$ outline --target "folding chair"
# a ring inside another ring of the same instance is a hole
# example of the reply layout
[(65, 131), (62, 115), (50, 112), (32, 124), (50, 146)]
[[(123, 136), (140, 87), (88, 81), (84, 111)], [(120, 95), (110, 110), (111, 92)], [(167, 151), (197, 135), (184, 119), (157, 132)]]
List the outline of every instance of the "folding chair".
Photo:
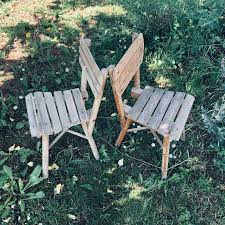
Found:
[[(116, 146), (120, 146), (127, 132), (130, 132), (148, 129), (152, 132), (158, 142), (163, 147), (162, 160), (162, 177), (163, 179), (167, 178), (170, 142), (174, 140), (178, 141), (184, 132), (185, 126), (194, 101), (194, 97), (183, 92), (175, 92), (152, 87), (148, 86), (143, 89), (140, 88), (140, 65), (142, 64), (144, 52), (144, 42), (143, 35), (135, 33), (132, 38), (133, 39), (133, 43), (116, 66), (110, 65), (109, 70), (112, 87), (122, 129), (116, 142)], [(123, 103), (122, 96), (123, 93), (132, 79), (134, 79), (134, 86), (131, 91), (131, 96), (138, 99), (132, 107)], [(143, 127), (128, 129), (132, 122), (142, 125)], [(159, 134), (163, 136), (163, 144), (158, 135)]]
[[(67, 132), (88, 140), (95, 159), (98, 160), (99, 156), (95, 142), (92, 135), (102, 96), (108, 72), (106, 68), (100, 71), (89, 49), (91, 44), (91, 39), (81, 39), (80, 43), (79, 52), (80, 53), (79, 62), (82, 68), (81, 88), (71, 89), (73, 90), (55, 91), (53, 95), (49, 92), (37, 92), (29, 94), (25, 97), (30, 131), (32, 137), (42, 137), (42, 157), (43, 177), (48, 179), (49, 154), (49, 150), (59, 139), (63, 134)], [(86, 110), (84, 100), (87, 100), (88, 96), (87, 87), (87, 82), (94, 95), (93, 109)], [(84, 134), (79, 133), (72, 130), (70, 128), (77, 125), (81, 125), (84, 131)], [(49, 135), (53, 135), (58, 133), (58, 135), (49, 146)]]

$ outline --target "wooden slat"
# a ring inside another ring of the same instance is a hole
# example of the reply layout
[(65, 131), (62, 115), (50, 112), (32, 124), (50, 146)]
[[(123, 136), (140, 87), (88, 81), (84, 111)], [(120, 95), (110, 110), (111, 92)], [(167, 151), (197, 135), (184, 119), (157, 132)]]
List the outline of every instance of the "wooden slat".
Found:
[[(140, 46), (140, 47), (133, 55), (128, 63), (124, 65), (123, 71), (120, 72), (120, 76), (115, 82), (116, 91), (121, 94), (122, 94), (137, 71), (140, 67), (141, 63), (142, 63), (143, 59), (144, 46)], [(116, 66), (115, 71), (117, 68)]]
[(162, 121), (163, 117), (164, 116), (169, 105), (174, 95), (174, 92), (170, 91), (166, 91), (160, 100), (160, 101), (152, 116), (149, 120), (148, 122), (148, 126), (152, 128), (150, 129), (157, 130), (158, 126), (159, 126), (161, 121)]
[(95, 97), (97, 97), (99, 93), (100, 86), (99, 83), (96, 83), (96, 79), (92, 76), (93, 73), (89, 71), (88, 70), (87, 66), (85, 66), (85, 64), (80, 56), (79, 60), (80, 64), (82, 67), (82, 73), (84, 73), (87, 79), (89, 85)]
[(82, 39), (80, 42), (80, 48), (83, 52), (85, 56), (85, 57), (88, 62), (89, 67), (93, 70), (96, 77), (96, 78), (101, 85), (103, 81), (103, 77), (101, 76), (101, 72), (94, 59), (89, 49), (89, 48), (86, 43), (85, 39)]
[(145, 107), (139, 116), (137, 120), (137, 122), (138, 122), (146, 126), (147, 126), (147, 123), (149, 119), (154, 111), (160, 100), (164, 92), (165, 91), (157, 88), (156, 88), (152, 94), (150, 98), (145, 106)]
[(123, 105), (125, 114), (127, 117), (128, 115), (129, 114), (131, 109), (132, 109), (132, 107), (126, 104)]
[(143, 91), (138, 99), (130, 111), (128, 117), (129, 118), (135, 121), (137, 121), (138, 116), (140, 115), (146, 104), (151, 96), (152, 92), (153, 94), (154, 88), (152, 87), (146, 87)]
[(86, 51), (81, 45), (79, 48), (79, 50), (80, 56), (82, 60), (83, 61), (85, 66), (87, 67), (89, 72), (90, 72), (90, 74), (97, 84), (101, 85), (103, 80), (101, 74), (100, 75), (100, 70), (97, 65), (93, 57), (90, 52), (89, 50), (89, 53), (87, 52)]
[(63, 92), (65, 99), (66, 104), (69, 114), (70, 119), (72, 123), (72, 125), (76, 125), (80, 123), (80, 121), (76, 107), (71, 91), (72, 90), (68, 90)]
[(52, 123), (53, 131), (55, 134), (60, 132), (61, 130), (62, 132), (62, 127), (58, 113), (56, 107), (54, 99), (52, 95), (53, 94), (49, 92), (45, 92), (44, 95), (45, 100), (49, 114), (50, 118)]
[(64, 99), (63, 95), (61, 91), (57, 91), (53, 93), (55, 94), (54, 95), (58, 111), (61, 123), (64, 130), (69, 128), (71, 125), (71, 124), (66, 108)]
[(182, 92), (177, 92), (174, 96), (171, 102), (169, 107), (166, 112), (163, 119), (160, 124), (158, 129), (157, 132), (163, 135), (168, 135), (171, 128), (171, 126), (172, 126), (176, 116), (183, 101), (186, 94)]
[(46, 106), (44, 97), (42, 92), (35, 92), (34, 95), (37, 107), (38, 112), (40, 119), (40, 121), (42, 129), (42, 134), (46, 134), (49, 135), (53, 134), (52, 124), (51, 123)]
[(30, 131), (32, 137), (40, 137), (41, 134), (40, 129), (40, 124), (39, 124), (36, 112), (36, 109), (33, 97), (34, 96), (30, 93), (25, 97), (27, 113), (28, 114), (28, 118)]
[[(139, 46), (144, 46), (144, 41), (143, 36), (144, 35), (140, 34), (138, 36), (126, 52), (122, 58), (117, 65), (115, 69), (115, 72), (113, 76), (113, 80), (115, 81), (120, 78), (121, 74), (126, 66), (130, 61), (133, 56), (133, 54), (141, 47)], [(135, 72), (136, 72), (138, 68), (137, 68)]]
[(183, 130), (186, 122), (188, 118), (190, 112), (194, 101), (195, 99), (194, 97), (188, 94), (187, 94), (182, 104), (175, 122), (174, 125), (171, 130), (170, 135), (171, 139), (174, 140), (179, 140)]
[(84, 103), (79, 89), (77, 88), (72, 90), (73, 95), (76, 105), (76, 106), (78, 113), (81, 123), (88, 122), (88, 118), (87, 111), (86, 111)]

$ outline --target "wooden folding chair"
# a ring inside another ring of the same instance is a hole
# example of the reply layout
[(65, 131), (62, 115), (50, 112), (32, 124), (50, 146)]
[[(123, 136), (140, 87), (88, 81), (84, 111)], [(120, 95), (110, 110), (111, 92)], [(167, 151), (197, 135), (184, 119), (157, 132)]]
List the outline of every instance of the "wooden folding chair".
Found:
[[(163, 147), (162, 160), (162, 178), (167, 178), (170, 142), (174, 140), (178, 141), (184, 132), (184, 128), (194, 101), (194, 97), (183, 92), (175, 92), (152, 87), (148, 86), (143, 89), (140, 88), (140, 65), (142, 64), (144, 52), (144, 42), (143, 35), (135, 33), (132, 38), (133, 39), (133, 43), (116, 66), (111, 65), (109, 68), (111, 82), (122, 129), (116, 142), (116, 146), (120, 146), (127, 132), (130, 132), (148, 129), (152, 132), (158, 142)], [(132, 107), (123, 103), (122, 96), (123, 93), (132, 79), (134, 79), (134, 86), (131, 92), (131, 96), (138, 99)], [(144, 127), (129, 129), (129, 127), (133, 121), (143, 126)], [(163, 144), (158, 135), (159, 134), (163, 136)]]
[[(53, 95), (49, 92), (37, 92), (29, 94), (25, 97), (28, 116), (30, 132), (32, 137), (42, 137), (42, 157), (43, 177), (48, 179), (49, 154), (49, 150), (59, 139), (65, 132), (67, 132), (88, 140), (94, 156), (97, 161), (99, 157), (98, 151), (94, 140), (92, 136), (96, 118), (98, 113), (108, 72), (106, 68), (100, 71), (89, 49), (91, 44), (91, 39), (83, 39), (80, 41), (79, 54), (80, 52), (79, 62), (82, 68), (81, 88), (63, 91), (55, 91)], [(87, 87), (87, 82), (94, 95), (93, 109), (86, 110), (84, 100), (88, 99)], [(79, 133), (72, 130), (70, 128), (77, 125), (81, 125), (84, 131), (84, 134)], [(49, 146), (49, 135), (53, 135), (58, 133), (58, 135)]]

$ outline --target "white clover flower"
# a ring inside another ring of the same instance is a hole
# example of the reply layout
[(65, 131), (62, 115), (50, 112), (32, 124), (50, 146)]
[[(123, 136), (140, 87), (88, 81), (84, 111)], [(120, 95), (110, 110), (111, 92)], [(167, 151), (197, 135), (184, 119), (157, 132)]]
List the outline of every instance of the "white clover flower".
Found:
[(127, 104), (128, 102), (128, 100), (126, 99), (124, 99), (124, 103)]
[(123, 166), (124, 164), (124, 159), (123, 158), (119, 160), (118, 163), (119, 166)]
[(11, 209), (14, 209), (15, 208), (15, 204), (13, 204), (12, 206), (11, 204)]
[(23, 73), (25, 70), (25, 68), (22, 68)]
[(175, 159), (178, 157), (175, 155), (172, 157)]
[(33, 167), (34, 163), (31, 161), (28, 163), (27, 164), (29, 167)]
[(12, 118), (11, 118), (8, 119), (12, 122), (16, 120)]
[(23, 78), (20, 78), (20, 81), (23, 81)]
[(15, 144), (13, 145), (8, 148), (9, 152), (14, 151), (15, 148)]
[(117, 114), (118, 113), (113, 113), (112, 112), (111, 117), (115, 117)]
[(135, 126), (135, 123), (132, 123), (133, 126)]
[(30, 214), (27, 215), (27, 219), (28, 221), (32, 218), (30, 218)]
[(73, 174), (72, 180), (73, 178), (73, 182), (74, 182), (78, 181), (78, 177), (74, 175)]
[(120, 43), (122, 40), (119, 40)]
[(138, 124), (137, 128), (141, 128), (140, 124), (139, 126)]
[(60, 182), (59, 185), (58, 183), (54, 189), (54, 194), (56, 195), (60, 194), (63, 188), (63, 186)]
[(9, 218), (3, 220), (4, 223), (9, 223), (9, 222), (11, 219), (11, 217), (7, 217)]
[(172, 148), (176, 148), (176, 144), (172, 144)]
[(126, 149), (128, 147), (125, 145), (123, 145), (123, 148)]
[(54, 73), (59, 74), (58, 70), (57, 72)]
[(151, 146), (154, 147), (156, 146), (155, 143), (152, 143)]
[(69, 72), (71, 70), (69, 68), (65, 68), (65, 72)]
[(18, 106), (14, 106), (13, 109), (16, 110), (18, 109)]
[(23, 96), (19, 96), (19, 99), (23, 99), (25, 97)]
[(53, 163), (50, 167), (49, 165), (49, 170), (58, 170), (59, 168), (59, 166), (55, 163)]
[(173, 155), (171, 154), (169, 154), (169, 158), (173, 158)]
[(67, 214), (68, 218), (72, 220), (75, 220), (77, 217), (76, 216), (71, 214)]
[(124, 46), (124, 50), (125, 49), (128, 47)]

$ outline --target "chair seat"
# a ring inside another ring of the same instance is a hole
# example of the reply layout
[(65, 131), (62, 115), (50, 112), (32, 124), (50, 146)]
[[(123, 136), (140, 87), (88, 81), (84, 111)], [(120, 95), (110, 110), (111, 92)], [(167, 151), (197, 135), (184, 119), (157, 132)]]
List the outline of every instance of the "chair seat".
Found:
[(134, 105), (129, 111), (127, 117), (140, 124), (156, 131), (160, 134), (164, 136), (169, 136), (171, 140), (179, 140), (184, 129), (186, 123), (194, 101), (195, 99), (192, 95), (181, 92), (175, 92), (147, 86), (141, 93), (138, 99)]
[(47, 135), (56, 134), (71, 127), (89, 121), (88, 116), (80, 90), (77, 88), (72, 90), (60, 91), (55, 91), (53, 95), (49, 92), (39, 92), (31, 93), (26, 96), (26, 104), (28, 116), (30, 131), (32, 137), (39, 137), (45, 134)]

